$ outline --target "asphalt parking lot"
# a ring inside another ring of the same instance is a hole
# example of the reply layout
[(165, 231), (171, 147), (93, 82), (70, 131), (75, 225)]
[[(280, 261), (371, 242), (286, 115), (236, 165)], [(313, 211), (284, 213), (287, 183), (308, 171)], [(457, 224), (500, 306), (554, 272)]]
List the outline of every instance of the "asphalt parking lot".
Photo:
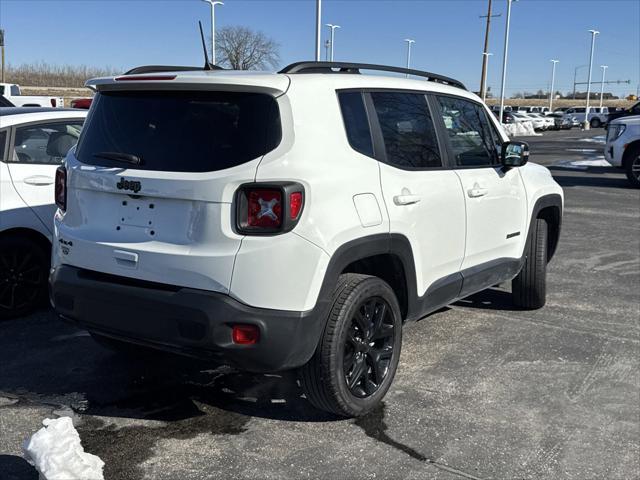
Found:
[(467, 479), (632, 479), (640, 477), (640, 191), (630, 188), (623, 173), (601, 165), (604, 129), (589, 131), (550, 132), (530, 139), (532, 161), (550, 166), (557, 181), (564, 187), (566, 204), (562, 236), (558, 252), (549, 267), (547, 307), (527, 313), (512, 309), (507, 285), (477, 294), (405, 328), (403, 351), (398, 375), (382, 407), (363, 419), (343, 420), (315, 411), (301, 396), (293, 375), (253, 375), (165, 358), (143, 363), (101, 348), (85, 333), (58, 321), (51, 311), (42, 311), (29, 317), (0, 323), (0, 479), (37, 479), (37, 474), (21, 457), (21, 442), (41, 427), (43, 418), (72, 415), (86, 450), (104, 459), (106, 479), (310, 478)]

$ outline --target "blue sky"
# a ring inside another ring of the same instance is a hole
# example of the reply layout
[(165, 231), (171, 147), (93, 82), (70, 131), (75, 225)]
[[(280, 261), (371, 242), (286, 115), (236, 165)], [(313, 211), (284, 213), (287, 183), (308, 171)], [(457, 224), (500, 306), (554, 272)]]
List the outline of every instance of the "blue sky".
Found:
[[(142, 64), (202, 64), (202, 57), (196, 23), (200, 19), (209, 32), (209, 6), (198, 0), (39, 0), (0, 0), (0, 26), (5, 29), (7, 61), (13, 64), (38, 61), (52, 63), (109, 66), (125, 69)], [(591, 27), (600, 30), (596, 43), (593, 81), (600, 80), (600, 64), (608, 64), (607, 77), (611, 80), (631, 80), (631, 85), (610, 85), (605, 90), (618, 94), (634, 93), (640, 80), (640, 0), (521, 0), (513, 4), (511, 30), (507, 92), (545, 90), (550, 82), (551, 58), (559, 59), (555, 86), (565, 93), (572, 88), (574, 67), (588, 63)], [(335, 59), (400, 65), (405, 63), (405, 37), (416, 39), (412, 52), (412, 67), (448, 75), (462, 80), (469, 88), (478, 89), (485, 22), (478, 16), (486, 13), (487, 0), (352, 0), (323, 0), (323, 23), (334, 23), (343, 26), (336, 34)], [(227, 0), (216, 11), (216, 25), (245, 25), (264, 32), (280, 43), (281, 65), (314, 57), (315, 0)], [(494, 0), (494, 13), (504, 14), (492, 22), (488, 84), (499, 93), (506, 0)], [(587, 68), (578, 70), (578, 80), (586, 81)], [(328, 29), (323, 28), (323, 42)]]

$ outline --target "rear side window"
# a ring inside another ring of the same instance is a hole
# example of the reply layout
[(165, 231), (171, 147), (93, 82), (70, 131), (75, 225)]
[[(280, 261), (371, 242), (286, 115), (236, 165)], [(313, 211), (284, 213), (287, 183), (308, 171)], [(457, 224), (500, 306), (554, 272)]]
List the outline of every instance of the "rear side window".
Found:
[[(96, 95), (77, 149), (77, 159), (86, 164), (113, 167), (126, 167), (145, 170), (185, 172), (204, 172), (220, 170), (236, 166), (260, 157), (275, 148), (281, 141), (281, 127), (279, 110), (275, 99), (267, 94), (227, 92), (170, 91), (150, 91), (146, 92), (103, 92)], [(136, 156), (141, 162), (134, 165), (113, 159), (119, 157)]]
[(448, 138), (457, 166), (486, 166), (498, 164), (499, 160), (497, 152), (497, 140), (493, 137), (489, 120), (486, 116), (484, 110), (479, 104), (460, 98), (439, 96), (438, 98), (445, 127), (448, 133)]
[(61, 164), (68, 152), (78, 141), (82, 127), (82, 120), (71, 120), (66, 122), (59, 122), (30, 125), (16, 128), (11, 162), (27, 164), (36, 164), (57, 165)]
[(442, 162), (433, 121), (429, 111), (425, 94), (397, 92), (373, 92), (371, 95), (381, 129), (386, 151), (387, 163), (400, 168), (425, 168), (442, 167)]
[(362, 92), (340, 92), (338, 96), (341, 110), (349, 143), (353, 149), (367, 156), (373, 157), (373, 150), (371, 134), (364, 103)]

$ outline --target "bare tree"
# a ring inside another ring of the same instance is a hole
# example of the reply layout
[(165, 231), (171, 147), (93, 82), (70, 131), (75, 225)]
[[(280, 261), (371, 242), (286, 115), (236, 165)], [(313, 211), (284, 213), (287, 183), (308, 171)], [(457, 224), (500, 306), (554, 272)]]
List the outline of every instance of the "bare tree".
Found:
[(265, 69), (269, 67), (276, 68), (280, 59), (278, 50), (279, 46), (275, 41), (261, 32), (242, 26), (226, 26), (216, 32), (216, 54), (219, 64), (238, 70), (254, 70)]

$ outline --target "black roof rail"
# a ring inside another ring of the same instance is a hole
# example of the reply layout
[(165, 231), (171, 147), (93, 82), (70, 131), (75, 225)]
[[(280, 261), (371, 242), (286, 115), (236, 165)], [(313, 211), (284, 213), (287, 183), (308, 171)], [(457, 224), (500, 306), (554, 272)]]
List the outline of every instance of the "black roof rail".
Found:
[(214, 70), (223, 70), (223, 68), (218, 66), (210, 65), (210, 68), (203, 67), (183, 66), (152, 65), (142, 66), (136, 67), (124, 73), (124, 75), (144, 74), (153, 73), (171, 72), (178, 71), (191, 71)]
[(424, 71), (384, 65), (344, 62), (310, 61), (303, 61), (288, 65), (278, 72), (287, 74), (300, 73), (346, 73), (359, 74), (361, 70), (385, 71), (423, 77), (430, 81), (445, 84), (466, 90), (464, 84), (459, 81), (452, 78)]

